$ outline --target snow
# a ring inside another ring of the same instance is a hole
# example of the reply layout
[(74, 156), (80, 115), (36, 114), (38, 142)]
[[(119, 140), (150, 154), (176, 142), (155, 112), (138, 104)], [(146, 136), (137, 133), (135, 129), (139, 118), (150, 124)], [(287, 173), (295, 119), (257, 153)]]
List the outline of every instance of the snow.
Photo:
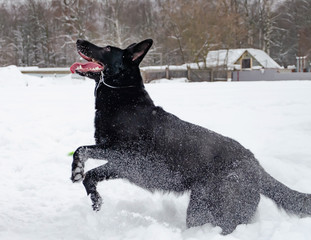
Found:
[[(184, 64), (182, 65), (169, 65), (155, 66), (151, 66), (141, 67), (140, 70), (143, 71), (163, 71), (167, 69), (174, 70), (187, 70), (187, 68), (188, 64)], [(198, 68), (197, 65), (198, 64), (193, 64), (196, 65), (194, 68)]]
[(39, 73), (44, 72), (57, 72), (61, 71), (70, 73), (70, 69), (68, 68), (60, 67), (62, 68), (40, 68), (37, 66), (34, 66), (30, 67), (18, 67), (18, 71), (19, 69), (22, 73), (23, 71), (26, 72), (30, 72), (34, 71)]
[[(260, 240), (265, 239), (276, 240), (293, 239), (297, 240), (310, 239), (311, 233), (311, 218), (298, 218), (278, 209), (270, 199), (262, 197), (256, 214), (251, 224), (238, 226), (234, 232), (227, 236), (220, 235), (220, 228), (207, 225), (186, 230), (185, 222), (189, 193), (179, 196), (172, 194), (150, 193), (123, 180), (108, 181), (99, 183), (98, 188), (105, 202), (98, 214), (92, 211), (91, 204), (82, 184), (72, 184), (70, 180), (72, 157), (67, 155), (81, 145), (93, 144), (94, 84), (91, 80), (75, 80), (68, 76), (61, 78), (38, 78), (31, 76), (22, 75), (16, 67), (12, 66), (0, 69), (0, 183), (0, 191), (0, 239), (20, 240), (89, 239), (131, 239), (192, 240), (197, 239)], [(211, 129), (227, 136), (234, 138), (253, 151), (266, 170), (276, 178), (292, 188), (304, 192), (311, 192), (311, 113), (311, 81), (258, 82), (182, 83), (177, 81), (170, 84), (149, 84), (145, 86), (156, 104), (184, 119)], [(91, 159), (85, 166), (89, 169), (103, 163)]]
[(186, 78), (177, 78), (169, 79), (163, 78), (161, 79), (157, 79), (150, 82), (150, 84), (157, 83), (173, 84), (178, 83), (185, 83), (190, 81)]

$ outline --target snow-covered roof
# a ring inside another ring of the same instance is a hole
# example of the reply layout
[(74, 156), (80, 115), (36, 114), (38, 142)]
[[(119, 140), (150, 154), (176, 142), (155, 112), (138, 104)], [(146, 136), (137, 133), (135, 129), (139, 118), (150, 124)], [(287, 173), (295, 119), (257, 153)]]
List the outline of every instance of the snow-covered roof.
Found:
[(239, 49), (225, 49), (219, 50), (209, 51), (206, 59), (206, 63), (207, 67), (227, 66), (230, 69), (240, 69), (240, 64), (237, 62), (240, 57), (247, 51), (252, 57), (256, 59), (259, 64), (264, 68), (281, 68), (281, 66), (277, 63), (266, 53), (262, 50), (250, 48), (243, 48)]

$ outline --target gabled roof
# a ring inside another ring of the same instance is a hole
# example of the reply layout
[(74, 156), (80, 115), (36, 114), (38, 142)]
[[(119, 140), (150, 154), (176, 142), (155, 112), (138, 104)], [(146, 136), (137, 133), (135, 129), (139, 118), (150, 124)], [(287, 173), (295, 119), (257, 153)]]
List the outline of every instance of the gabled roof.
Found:
[(230, 69), (239, 69), (240, 67), (240, 63), (236, 61), (247, 51), (252, 57), (256, 59), (259, 64), (264, 68), (281, 68), (281, 66), (277, 63), (266, 53), (262, 50), (250, 48), (245, 48), (243, 49), (228, 49), (209, 51), (206, 59), (206, 63), (207, 67), (227, 66)]

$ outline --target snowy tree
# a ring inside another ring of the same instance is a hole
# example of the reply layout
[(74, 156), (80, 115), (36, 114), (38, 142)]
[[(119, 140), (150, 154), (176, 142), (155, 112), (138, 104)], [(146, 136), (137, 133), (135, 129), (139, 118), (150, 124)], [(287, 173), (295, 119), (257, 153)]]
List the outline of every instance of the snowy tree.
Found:
[(68, 66), (78, 57), (75, 47), (75, 43), (78, 38), (87, 39), (99, 45), (113, 45), (124, 47), (147, 38), (153, 38), (155, 42), (154, 46), (146, 57), (143, 64), (181, 64), (187, 62), (199, 62), (204, 60), (209, 50), (224, 48), (254, 47), (263, 49), (282, 65), (295, 64), (295, 55), (310, 55), (311, 49), (310, 42), (311, 2), (307, 0), (285, 0), (280, 2), (275, 0), (197, 0), (192, 1), (182, 0), (63, 0), (59, 1), (26, 0), (22, 1), (3, 1), (0, 5), (0, 50), (1, 54), (0, 65), (14, 64), (18, 65), (59, 66)]
[(0, 8), (0, 57), (0, 65), (6, 65), (7, 61), (10, 57), (11, 51), (9, 51), (8, 46), (9, 42), (8, 38), (10, 30), (11, 29), (7, 26), (10, 26), (10, 14), (6, 8), (5, 5), (5, 3), (1, 3)]
[(311, 35), (311, 2), (308, 0), (294, 0), (292, 1), (288, 0), (281, 3), (275, 11), (279, 14), (276, 19), (276, 25), (277, 27), (273, 33), (273, 37), (274, 41), (272, 47), (271, 55), (281, 63), (285, 66), (296, 63), (296, 56), (308, 56), (310, 59), (311, 49), (311, 45), (310, 41)]

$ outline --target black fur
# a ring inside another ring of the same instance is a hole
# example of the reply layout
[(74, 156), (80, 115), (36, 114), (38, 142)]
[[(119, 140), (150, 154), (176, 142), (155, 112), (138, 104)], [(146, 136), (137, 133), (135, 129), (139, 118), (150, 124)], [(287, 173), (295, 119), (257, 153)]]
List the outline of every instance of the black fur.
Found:
[[(243, 147), (236, 141), (199, 126), (181, 120), (175, 116), (154, 105), (144, 87), (138, 66), (152, 44), (152, 40), (146, 40), (137, 44), (133, 44), (124, 50), (110, 46), (103, 48), (98, 47), (86, 41), (78, 40), (77, 45), (78, 50), (88, 57), (94, 59), (104, 67), (104, 71), (99, 73), (89, 72), (77, 72), (95, 79), (96, 83), (96, 96), (95, 135), (96, 145), (79, 147), (74, 154), (72, 166), (72, 182), (82, 180), (87, 192), (91, 197), (94, 210), (99, 210), (102, 202), (100, 195), (96, 190), (96, 186), (99, 181), (118, 178), (126, 179), (135, 184), (151, 191), (161, 190), (181, 193), (187, 191), (191, 192), (186, 221), (188, 227), (198, 226), (207, 223), (222, 227), (223, 234), (231, 233), (238, 224), (248, 223), (254, 214), (260, 199), (260, 194), (264, 194), (272, 199), (280, 206), (289, 212), (302, 216), (311, 215), (311, 195), (297, 192), (288, 188), (270, 176), (260, 165), (251, 152)], [(108, 163), (89, 171), (84, 176), (83, 167), (88, 158), (105, 159)]]

